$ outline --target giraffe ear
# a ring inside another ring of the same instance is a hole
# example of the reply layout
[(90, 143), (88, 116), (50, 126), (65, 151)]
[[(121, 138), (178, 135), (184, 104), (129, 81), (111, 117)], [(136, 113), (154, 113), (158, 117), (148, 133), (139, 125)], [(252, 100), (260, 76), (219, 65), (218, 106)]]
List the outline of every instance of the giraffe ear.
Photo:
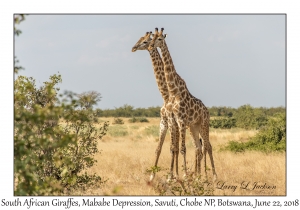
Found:
[(164, 38), (168, 37), (167, 36), (167, 34), (164, 34)]

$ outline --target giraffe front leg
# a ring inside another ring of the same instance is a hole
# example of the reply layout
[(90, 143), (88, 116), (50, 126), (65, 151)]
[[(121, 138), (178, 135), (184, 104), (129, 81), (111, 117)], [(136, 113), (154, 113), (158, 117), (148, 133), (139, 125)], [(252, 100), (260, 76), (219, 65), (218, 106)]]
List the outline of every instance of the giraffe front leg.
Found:
[(177, 163), (179, 161), (177, 160), (176, 159), (176, 128), (175, 121), (171, 119), (170, 121), (169, 119), (170, 124), (169, 122), (169, 127), (171, 138), (170, 153), (171, 151), (171, 159), (170, 170), (169, 175), (167, 181), (171, 181), (169, 180), (173, 179), (173, 171), (174, 165), (174, 161), (175, 159)]
[(175, 126), (175, 138), (174, 136), (175, 148), (176, 148), (175, 151), (175, 171), (176, 173), (175, 178), (178, 178), (179, 177), (178, 168), (178, 164), (179, 148), (179, 129), (176, 123)]
[[(156, 169), (158, 162), (160, 154), (161, 154), (162, 146), (164, 142), (168, 127), (167, 117), (162, 117), (160, 122), (160, 126), (159, 141), (157, 148), (155, 154), (156, 152), (156, 157), (154, 166), (154, 170)], [(154, 179), (155, 175), (155, 171), (152, 171), (151, 175), (150, 176), (150, 182)]]
[(181, 147), (180, 151), (183, 156), (183, 169), (184, 173), (183, 177), (186, 177), (187, 173), (186, 164), (186, 148), (185, 141), (186, 127), (184, 123), (180, 123), (178, 124), (179, 126), (179, 136), (181, 140)]
[[(204, 167), (205, 177), (207, 181), (207, 164), (206, 160), (207, 150), (207, 143), (203, 143), (205, 142), (201, 139), (200, 140), (202, 143), (202, 151), (204, 162)], [(200, 169), (201, 171), (201, 168)]]

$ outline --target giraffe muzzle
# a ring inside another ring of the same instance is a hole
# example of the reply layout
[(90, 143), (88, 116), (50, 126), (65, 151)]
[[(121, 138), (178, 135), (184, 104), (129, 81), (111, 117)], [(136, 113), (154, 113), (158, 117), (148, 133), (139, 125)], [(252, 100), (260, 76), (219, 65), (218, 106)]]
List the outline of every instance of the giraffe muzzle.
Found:
[(132, 52), (134, 52), (138, 49), (134, 47), (133, 47), (132, 50)]

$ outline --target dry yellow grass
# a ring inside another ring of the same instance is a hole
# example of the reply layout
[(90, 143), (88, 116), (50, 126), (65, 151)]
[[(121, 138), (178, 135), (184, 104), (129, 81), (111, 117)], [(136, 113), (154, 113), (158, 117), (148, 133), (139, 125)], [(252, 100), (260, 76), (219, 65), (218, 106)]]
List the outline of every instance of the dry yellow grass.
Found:
[[(99, 161), (96, 165), (89, 169), (88, 172), (95, 173), (108, 180), (102, 188), (98, 189), (90, 189), (84, 192), (77, 192), (78, 194), (87, 195), (102, 195), (106, 194), (115, 195), (157, 195), (152, 186), (146, 185), (150, 175), (146, 173), (146, 169), (150, 168), (154, 163), (155, 154), (158, 138), (155, 133), (151, 136), (151, 132), (144, 131), (151, 126), (154, 131), (159, 124), (159, 118), (148, 118), (150, 123), (129, 123), (127, 118), (121, 118), (126, 122), (122, 125), (112, 125), (113, 118), (101, 118), (102, 121), (110, 121), (110, 129), (116, 131), (119, 129), (125, 131), (122, 133), (108, 133), (99, 144), (100, 153), (94, 157)], [(216, 170), (219, 179), (214, 183), (215, 190), (213, 194), (218, 195), (286, 195), (286, 166), (285, 153), (280, 153), (266, 154), (259, 152), (248, 152), (237, 154), (230, 152), (219, 152), (220, 146), (231, 140), (246, 141), (251, 136), (255, 135), (256, 131), (248, 131), (240, 129), (223, 130), (219, 129), (211, 129), (210, 134), (210, 140), (213, 147), (213, 152)], [(157, 177), (163, 177), (167, 174), (170, 163), (170, 154), (169, 150), (170, 140), (169, 135), (167, 135), (159, 161), (159, 166), (165, 169), (157, 173)], [(188, 167), (193, 168), (194, 152), (190, 136), (187, 131), (187, 155)], [(208, 171), (208, 179), (212, 178), (211, 171)], [(207, 155), (207, 165), (210, 169), (210, 163)], [(180, 154), (179, 163), (183, 162)], [(180, 170), (180, 176), (184, 175)], [(204, 173), (202, 168), (202, 174)]]

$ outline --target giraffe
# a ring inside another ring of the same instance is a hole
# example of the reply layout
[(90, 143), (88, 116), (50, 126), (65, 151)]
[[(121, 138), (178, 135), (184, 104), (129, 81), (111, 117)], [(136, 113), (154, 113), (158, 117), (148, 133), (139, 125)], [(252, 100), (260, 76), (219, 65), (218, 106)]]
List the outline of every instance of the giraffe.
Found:
[[(174, 117), (168, 118), (168, 122), (171, 127), (175, 124), (177, 124), (179, 131), (179, 135), (181, 142), (181, 146), (180, 151), (183, 156), (183, 161), (184, 177), (186, 174), (186, 151), (185, 140), (186, 128), (189, 127), (195, 149), (195, 173), (200, 175), (201, 161), (204, 153), (205, 173), (207, 177), (206, 166), (206, 153), (209, 153), (214, 179), (215, 181), (217, 177), (215, 170), (214, 162), (212, 152), (212, 147), (209, 141), (209, 112), (205, 105), (198, 99), (191, 94), (188, 89), (184, 80), (177, 74), (170, 54), (165, 39), (167, 34), (163, 34), (163, 27), (159, 33), (157, 28), (155, 28), (155, 33), (153, 36), (148, 48), (150, 50), (157, 47), (161, 49), (162, 58), (164, 66), (164, 71), (169, 93), (169, 100), (166, 106), (168, 113), (172, 113)], [(173, 176), (173, 158), (171, 161), (170, 175)], [(176, 150), (172, 150), (172, 155), (173, 156)], [(203, 143), (201, 146), (201, 138)]]
[[(155, 153), (156, 155), (154, 167), (157, 167), (158, 162), (164, 140), (169, 126), (168, 125), (168, 111), (166, 108), (169, 98), (169, 94), (165, 78), (163, 63), (156, 47), (151, 50), (147, 50), (151, 40), (151, 36), (152, 32), (147, 32), (144, 36), (140, 38), (136, 44), (132, 47), (132, 52), (139, 50), (146, 50), (149, 52), (152, 62), (154, 73), (158, 87), (163, 99), (163, 105), (160, 111), (161, 120), (160, 121), (160, 125), (159, 142)], [(179, 128), (175, 127), (175, 135), (171, 136), (171, 142), (175, 142), (175, 158), (176, 176), (178, 176), (178, 162), (179, 146), (178, 129)], [(154, 170), (150, 176), (150, 183), (154, 179), (155, 175)], [(173, 141), (172, 138), (176, 138)]]

